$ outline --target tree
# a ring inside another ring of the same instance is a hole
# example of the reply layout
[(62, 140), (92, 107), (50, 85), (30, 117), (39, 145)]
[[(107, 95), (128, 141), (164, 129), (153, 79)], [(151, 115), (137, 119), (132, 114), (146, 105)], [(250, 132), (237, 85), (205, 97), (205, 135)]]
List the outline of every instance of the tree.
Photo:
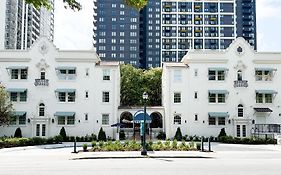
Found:
[(66, 142), (66, 136), (67, 138), (66, 132), (64, 127), (62, 127), (60, 131), (60, 134), (58, 135), (62, 136), (64, 142), (65, 140)]
[(18, 138), (22, 138), (22, 133), (20, 128), (18, 127), (15, 132), (14, 137)]
[(147, 5), (148, 1), (149, 0), (124, 0), (124, 3), (129, 6), (139, 11), (140, 10), (142, 9)]
[(10, 117), (12, 117), (13, 108), (12, 104), (9, 99), (9, 96), (5, 89), (5, 87), (0, 84), (0, 125), (8, 124), (8, 123), (10, 119)]
[(98, 140), (101, 141), (106, 141), (106, 133), (104, 132), (102, 127), (101, 127), (98, 134)]
[[(41, 9), (39, 8), (44, 7), (49, 10), (53, 8), (50, 3), (49, 0), (26, 0), (26, 3), (31, 4), (37, 9)], [(65, 5), (64, 7), (66, 8), (70, 7), (69, 8), (75, 11), (75, 10), (79, 10), (78, 11), (82, 9), (82, 5), (78, 2), (76, 1), (78, 0), (64, 0), (62, 1), (66, 4)]]
[(134, 67), (131, 65), (121, 65), (121, 96), (120, 100), (122, 106), (132, 106), (143, 105), (142, 100), (142, 96), (143, 92), (147, 92), (149, 97), (147, 101), (147, 105), (152, 106), (162, 105), (161, 104), (161, 96), (162, 98), (161, 83), (162, 69), (160, 68), (155, 68), (147, 70), (138, 69)]
[(174, 138), (175, 139), (178, 141), (181, 141), (182, 139), (182, 135), (180, 127), (178, 127)]
[(218, 136), (218, 138), (225, 136), (227, 136), (226, 131), (225, 133), (225, 128), (222, 128)]

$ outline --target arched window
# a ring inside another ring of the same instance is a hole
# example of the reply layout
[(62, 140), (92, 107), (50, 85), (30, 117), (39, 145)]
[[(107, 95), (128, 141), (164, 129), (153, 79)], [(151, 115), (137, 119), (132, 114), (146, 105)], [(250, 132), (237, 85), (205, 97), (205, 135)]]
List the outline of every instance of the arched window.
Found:
[(179, 115), (175, 115), (174, 118), (174, 124), (181, 124), (181, 117)]
[(45, 106), (42, 102), (39, 106), (39, 116), (45, 116)]
[(44, 69), (41, 69), (40, 75), (40, 79), (44, 79), (43, 80), (46, 78), (46, 74)]
[(244, 105), (240, 104), (238, 106), (238, 117), (243, 117), (243, 112), (244, 114), (243, 110), (243, 106)]
[(242, 81), (242, 72), (243, 71), (239, 70), (237, 72), (237, 79), (238, 81)]

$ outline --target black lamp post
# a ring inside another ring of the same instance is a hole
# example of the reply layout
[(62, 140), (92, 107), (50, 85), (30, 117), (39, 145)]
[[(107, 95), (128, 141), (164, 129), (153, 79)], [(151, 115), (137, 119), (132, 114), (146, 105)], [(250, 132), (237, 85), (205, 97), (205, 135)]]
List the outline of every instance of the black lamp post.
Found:
[(148, 98), (148, 94), (145, 92), (143, 93), (144, 107), (144, 121), (143, 126), (144, 124), (143, 129), (143, 137), (142, 146), (141, 155), (147, 155), (146, 144), (146, 102)]

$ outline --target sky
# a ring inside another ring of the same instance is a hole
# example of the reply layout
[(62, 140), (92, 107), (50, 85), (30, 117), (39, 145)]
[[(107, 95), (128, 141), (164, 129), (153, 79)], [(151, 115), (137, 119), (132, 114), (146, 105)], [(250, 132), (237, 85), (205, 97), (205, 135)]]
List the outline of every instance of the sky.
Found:
[[(93, 0), (79, 0), (82, 5), (82, 10), (78, 12), (75, 12), (70, 9), (65, 9), (62, 0), (57, 0), (55, 4), (55, 25), (54, 42), (58, 49), (75, 50), (88, 50), (93, 48)], [(269, 52), (276, 51), (281, 52), (281, 0), (256, 0), (257, 24), (257, 44), (258, 42), (257, 50), (263, 52)]]

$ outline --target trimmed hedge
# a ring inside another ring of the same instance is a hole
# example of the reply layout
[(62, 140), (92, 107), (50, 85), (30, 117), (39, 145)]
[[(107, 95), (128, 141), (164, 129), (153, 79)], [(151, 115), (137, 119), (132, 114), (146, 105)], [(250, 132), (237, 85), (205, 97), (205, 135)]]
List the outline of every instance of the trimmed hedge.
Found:
[(11, 147), (28, 146), (38, 145), (49, 144), (54, 144), (61, 143), (62, 139), (60, 136), (56, 136), (52, 138), (42, 138), (38, 137), (30, 138), (1, 138), (0, 141), (0, 148), (7, 148)]
[(272, 138), (266, 139), (254, 137), (248, 138), (240, 138), (229, 136), (221, 136), (223, 137), (219, 137), (219, 142), (223, 143), (238, 144), (277, 144), (277, 140), (275, 139), (270, 139)]

